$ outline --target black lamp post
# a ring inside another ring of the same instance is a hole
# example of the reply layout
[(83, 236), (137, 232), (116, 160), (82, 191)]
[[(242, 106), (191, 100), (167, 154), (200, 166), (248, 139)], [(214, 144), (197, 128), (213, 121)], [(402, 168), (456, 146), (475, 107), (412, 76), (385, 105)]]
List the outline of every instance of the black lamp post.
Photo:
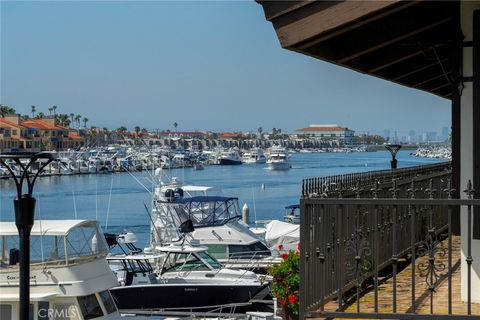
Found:
[[(29, 296), (30, 290), (30, 233), (34, 223), (35, 199), (32, 195), (33, 193), (33, 187), (37, 177), (40, 173), (54, 158), (51, 153), (44, 153), (17, 152), (13, 153), (0, 153), (0, 162), (10, 173), (15, 182), (17, 190), (17, 197), (14, 201), (15, 217), (15, 221), (19, 234), (19, 261), (20, 265), (19, 269), (20, 309), (20, 320), (29, 320), (29, 309), (30, 301)], [(34, 175), (29, 172), (33, 164), (39, 159), (47, 159)], [(16, 176), (14, 171), (11, 166), (5, 160), (11, 160), (21, 168), (20, 176)], [(23, 184), (26, 180), (27, 186), (27, 192), (23, 194)], [(25, 164), (20, 160), (25, 160), (29, 163)]]
[(397, 161), (396, 156), (397, 152), (401, 149), (402, 146), (397, 144), (389, 144), (385, 145), (385, 147), (391, 154), (392, 158), (391, 163), (391, 169), (397, 169)]

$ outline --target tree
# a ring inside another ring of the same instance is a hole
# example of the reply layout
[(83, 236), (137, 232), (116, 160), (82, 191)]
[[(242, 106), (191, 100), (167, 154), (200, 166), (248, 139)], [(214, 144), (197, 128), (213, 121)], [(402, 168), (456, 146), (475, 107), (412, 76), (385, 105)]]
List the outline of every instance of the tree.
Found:
[(69, 115), (65, 114), (60, 114), (56, 116), (56, 117), (58, 124), (62, 126), (67, 127), (69, 126), (71, 122), (69, 118)]
[(52, 114), (53, 109), (51, 106), (49, 109), (48, 107), (49, 115), (50, 117)]
[(14, 114), (16, 113), (15, 109), (12, 108), (5, 105), (0, 104), (0, 117), (5, 117), (7, 115)]
[(118, 130), (116, 131), (121, 132), (126, 132), (127, 130), (128, 129), (124, 126), (122, 126), (116, 129)]
[(138, 135), (141, 130), (142, 129), (138, 126), (134, 126), (136, 127), (134, 129), (137, 135), (138, 137)]
[(77, 127), (80, 127), (80, 123), (82, 116), (80, 115), (76, 115), (75, 117), (75, 121), (77, 125)]
[(54, 115), (55, 118), (56, 116), (56, 109), (59, 108), (55, 105), (53, 105), (52, 108)]
[(32, 105), (31, 108), (32, 118), (36, 117), (35, 116), (36, 110), (36, 106)]
[(177, 131), (178, 123), (176, 122), (175, 121), (173, 125), (175, 129), (175, 131)]
[(41, 119), (45, 117), (44, 113), (43, 112), (39, 112), (37, 116), (34, 118), (39, 119)]
[(71, 120), (70, 124), (72, 124), (72, 126), (73, 126), (75, 114), (74, 113), (70, 113), (70, 116)]
[(90, 120), (88, 118), (84, 117), (83, 120), (84, 124), (84, 128), (87, 128), (87, 122)]

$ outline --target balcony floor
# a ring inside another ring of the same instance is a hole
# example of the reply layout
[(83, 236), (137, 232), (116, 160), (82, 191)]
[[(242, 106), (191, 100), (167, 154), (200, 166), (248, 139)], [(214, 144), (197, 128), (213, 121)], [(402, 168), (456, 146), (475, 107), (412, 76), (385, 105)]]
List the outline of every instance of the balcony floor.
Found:
[[(467, 315), (467, 304), (461, 300), (460, 269), (460, 237), (453, 236), (452, 239), (452, 266), (453, 271), (452, 282), (452, 314), (457, 315)], [(435, 291), (433, 295), (433, 314), (448, 314), (448, 279), (447, 275), (448, 269), (448, 250), (444, 256), (438, 253), (435, 256), (435, 265), (445, 264), (445, 270), (438, 273), (440, 276), (435, 283)], [(396, 313), (413, 313), (411, 301), (412, 287), (411, 283), (412, 279), (412, 270), (410, 264), (397, 275), (397, 309)], [(415, 289), (416, 305), (416, 313), (421, 314), (430, 314), (430, 293), (428, 289), (428, 285), (418, 269), (419, 264), (423, 263), (428, 266), (428, 255), (416, 259), (416, 263), (417, 267), (415, 273), (416, 291)], [(393, 277), (383, 280), (379, 286), (378, 297), (378, 303), (379, 313), (393, 313)], [(374, 293), (373, 289), (364, 294), (360, 299), (360, 312), (364, 312), (369, 313), (374, 312)], [(345, 308), (345, 312), (357, 313), (357, 303), (356, 300)], [(335, 311), (338, 305), (335, 301), (332, 301), (325, 306), (325, 311)], [(472, 315), (480, 315), (480, 304), (472, 303)], [(448, 241), (444, 240), (441, 244), (446, 250), (448, 247)]]

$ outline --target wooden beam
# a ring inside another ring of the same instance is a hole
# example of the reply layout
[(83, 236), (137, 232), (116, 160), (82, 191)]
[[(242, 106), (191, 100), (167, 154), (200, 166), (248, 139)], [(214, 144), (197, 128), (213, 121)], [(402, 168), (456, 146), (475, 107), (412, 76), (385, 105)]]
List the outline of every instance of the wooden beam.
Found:
[[(441, 78), (445, 78), (445, 74), (440, 70), (440, 74), (438, 74), (435, 76), (429, 78), (420, 82), (412, 84), (412, 87), (421, 87), (421, 86), (430, 82)], [(452, 72), (447, 72), (447, 75), (450, 75), (451, 73)]]
[(398, 63), (409, 59), (416, 56), (420, 55), (424, 53), (424, 50), (418, 50), (416, 51), (406, 55), (401, 55), (395, 59), (389, 61), (379, 65), (374, 68), (368, 70), (369, 73), (374, 73)]
[[(386, 0), (384, 1), (345, 1), (339, 2), (331, 1), (327, 2), (321, 1), (316, 1), (309, 5), (290, 12), (277, 18), (272, 20), (273, 24), (282, 47), (287, 48), (294, 46), (308, 40), (312, 40), (319, 36), (335, 30), (345, 28), (348, 24), (348, 30), (356, 27), (355, 23), (363, 24), (369, 21), (363, 22), (362, 19), (370, 15), (374, 16), (377, 12), (397, 4), (400, 0)], [(400, 5), (405, 7), (412, 4), (408, 2)]]
[[(428, 64), (424, 64), (408, 72), (404, 73), (401, 74), (392, 78), (393, 81), (399, 81), (399, 80), (412, 75), (416, 73), (420, 72), (432, 67), (433, 66), (437, 66), (438, 64), (438, 62), (433, 62)], [(441, 60), (442, 62), (443, 63), (448, 61), (449, 60), (445, 58)]]
[(340, 63), (345, 63), (359, 57), (382, 48), (393, 44), (428, 30), (430, 30), (447, 22), (453, 18), (449, 17), (430, 24), (420, 27), (414, 31), (408, 32), (396, 37), (365, 49), (349, 55), (339, 60)]
[(273, 1), (257, 0), (256, 2), (263, 6), (266, 20), (270, 21), (283, 15), (287, 14), (292, 11), (315, 2), (311, 0), (307, 1)]
[(435, 92), (446, 87), (452, 86), (451, 85), (451, 84), (447, 82), (445, 83), (444, 83), (433, 88), (429, 89), (428, 90), (428, 91), (433, 92)]

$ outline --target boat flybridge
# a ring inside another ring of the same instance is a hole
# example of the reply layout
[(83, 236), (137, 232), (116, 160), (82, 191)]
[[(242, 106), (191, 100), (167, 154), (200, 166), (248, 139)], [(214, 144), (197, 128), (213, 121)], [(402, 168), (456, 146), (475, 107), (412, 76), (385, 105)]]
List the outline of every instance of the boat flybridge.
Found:
[(156, 248), (155, 252), (145, 253), (135, 249), (134, 245), (125, 242), (131, 250), (130, 254), (124, 250), (124, 254), (112, 254), (107, 258), (112, 269), (117, 276), (121, 285), (110, 290), (116, 303), (121, 311), (132, 314), (154, 311), (162, 313), (169, 312), (207, 312), (221, 308), (225, 310), (233, 309), (240, 305), (248, 305), (252, 299), (263, 299), (269, 292), (269, 284), (252, 272), (244, 270), (234, 270), (225, 268), (213, 257), (207, 251), (208, 247), (192, 245), (182, 238), (170, 245)]
[(252, 148), (248, 151), (243, 154), (242, 157), (242, 161), (243, 163), (252, 164), (259, 164), (266, 163), (266, 158), (264, 154), (262, 149), (257, 147), (258, 148)]
[(179, 238), (178, 228), (184, 221), (191, 220), (195, 230), (188, 234), (189, 238), (201, 245), (208, 247), (209, 253), (227, 267), (259, 271), (263, 271), (274, 263), (279, 262), (278, 258), (272, 256), (271, 252), (261, 238), (250, 230), (248, 225), (241, 220), (241, 215), (238, 203), (238, 198), (213, 195), (188, 196), (185, 190), (201, 190), (201, 187), (185, 186), (176, 185), (172, 186), (167, 185), (157, 189), (155, 193), (154, 206), (152, 212), (153, 223), (151, 227), (151, 247), (146, 249), (151, 250), (170, 243)]
[[(73, 319), (77, 320), (98, 319), (116, 319), (120, 317), (118, 310), (109, 292), (110, 288), (118, 285), (117, 279), (111, 271), (105, 258), (108, 253), (108, 247), (96, 221), (92, 220), (36, 220), (31, 233), (30, 296), (30, 309), (31, 319)], [(2, 253), (0, 264), (0, 310), (1, 320), (13, 320), (18, 319), (19, 311), (19, 242), (18, 231), (14, 222), (0, 222), (0, 233)]]
[(292, 166), (290, 161), (290, 157), (289, 153), (287, 149), (279, 146), (275, 146), (271, 148), (266, 163), (267, 161), (268, 168), (271, 170), (287, 170), (291, 168)]

